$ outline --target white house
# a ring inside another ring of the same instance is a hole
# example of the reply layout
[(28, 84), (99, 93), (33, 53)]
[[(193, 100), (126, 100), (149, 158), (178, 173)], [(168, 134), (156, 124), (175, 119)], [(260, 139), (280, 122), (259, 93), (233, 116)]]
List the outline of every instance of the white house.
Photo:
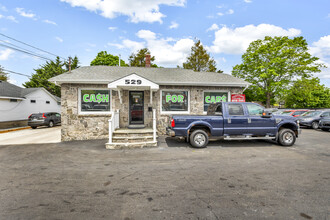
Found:
[(53, 95), (49, 93), (46, 89), (42, 88), (22, 88), (4, 81), (0, 81), (0, 128), (6, 128), (19, 126), (23, 126), (27, 125), (27, 120), (29, 116), (33, 113), (42, 112), (61, 112), (60, 98)]

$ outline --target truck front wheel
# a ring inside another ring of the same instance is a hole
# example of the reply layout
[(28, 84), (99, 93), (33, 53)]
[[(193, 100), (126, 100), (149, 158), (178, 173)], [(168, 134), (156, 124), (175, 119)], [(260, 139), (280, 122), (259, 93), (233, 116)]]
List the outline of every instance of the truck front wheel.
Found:
[(291, 146), (295, 143), (296, 139), (296, 136), (293, 130), (289, 129), (282, 129), (279, 131), (278, 138), (278, 143), (283, 146)]
[(209, 140), (208, 138), (208, 134), (203, 130), (194, 130), (190, 136), (190, 142), (193, 147), (199, 148), (203, 148), (207, 146)]

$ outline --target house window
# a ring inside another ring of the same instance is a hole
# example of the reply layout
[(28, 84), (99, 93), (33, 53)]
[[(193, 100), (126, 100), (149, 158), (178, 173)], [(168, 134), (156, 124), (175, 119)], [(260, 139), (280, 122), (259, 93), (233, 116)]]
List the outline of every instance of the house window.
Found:
[(207, 112), (207, 110), (210, 104), (213, 103), (228, 102), (228, 92), (209, 91), (205, 91), (207, 92), (204, 92), (204, 112)]
[(46, 104), (50, 104), (50, 101), (46, 101)]
[(36, 103), (36, 100), (30, 100), (31, 103)]
[(165, 90), (161, 91), (161, 112), (164, 113), (189, 113), (189, 91), (171, 90)]
[(10, 99), (10, 102), (17, 102), (17, 99)]
[(79, 112), (82, 113), (109, 113), (111, 110), (110, 99), (111, 97), (110, 90), (100, 89), (80, 89), (79, 92)]

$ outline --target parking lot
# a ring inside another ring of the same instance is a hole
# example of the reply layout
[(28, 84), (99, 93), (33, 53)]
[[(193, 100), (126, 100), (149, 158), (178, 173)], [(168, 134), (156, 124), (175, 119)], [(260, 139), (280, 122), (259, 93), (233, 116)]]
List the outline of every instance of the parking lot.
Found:
[[(158, 148), (129, 150), (105, 150), (104, 146), (105, 140), (56, 143), (0, 145), (0, 219), (175, 219), (330, 219), (330, 213), (330, 132), (303, 128), (303, 132), (293, 147), (286, 148), (269, 141), (212, 141), (207, 149), (191, 149), (187, 143), (162, 136)], [(51, 133), (53, 129), (43, 129)]]

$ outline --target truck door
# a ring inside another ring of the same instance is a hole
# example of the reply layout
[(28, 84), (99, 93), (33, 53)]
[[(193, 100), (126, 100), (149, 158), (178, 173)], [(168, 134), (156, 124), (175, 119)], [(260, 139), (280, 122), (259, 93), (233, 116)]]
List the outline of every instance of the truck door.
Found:
[(239, 103), (227, 103), (226, 105), (225, 103), (224, 116), (224, 134), (225, 136), (232, 135), (241, 135), (246, 133), (247, 125), (247, 117), (244, 112), (243, 105)]
[(277, 130), (274, 115), (270, 118), (263, 118), (262, 115), (264, 109), (261, 105), (250, 103), (245, 104), (248, 115), (247, 132), (248, 134), (261, 136), (270, 135), (276, 135)]

